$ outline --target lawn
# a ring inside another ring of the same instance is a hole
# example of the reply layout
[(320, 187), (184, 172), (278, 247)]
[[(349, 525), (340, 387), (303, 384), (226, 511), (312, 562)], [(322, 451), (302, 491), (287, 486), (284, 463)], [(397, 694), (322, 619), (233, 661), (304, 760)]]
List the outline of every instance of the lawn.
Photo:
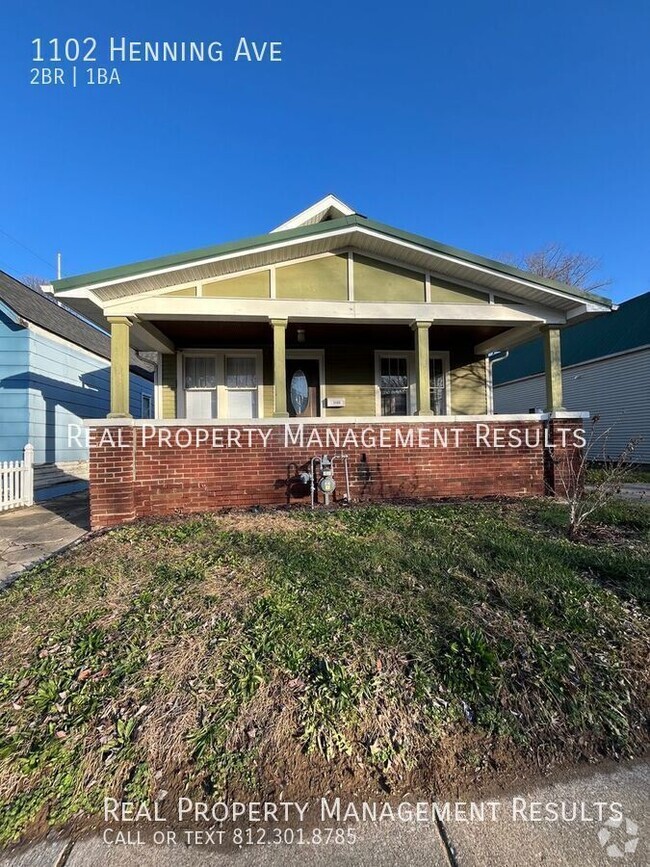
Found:
[(616, 502), (596, 515), (579, 542), (566, 539), (564, 507), (550, 500), (522, 503), (360, 507), (335, 510), (232, 513), (136, 523), (100, 535), (30, 571), (0, 597), (0, 732), (0, 840), (6, 842), (35, 827), (54, 826), (98, 814), (105, 794), (139, 800), (162, 789), (244, 797), (318, 797), (327, 793), (446, 793), (539, 773), (565, 763), (639, 754), (645, 747), (644, 723), (648, 657), (647, 584), (650, 562), (650, 507)]
[[(625, 470), (624, 477), (620, 479), (621, 482), (627, 484), (633, 483), (650, 485), (650, 466), (646, 464), (638, 464), (629, 466)], [(611, 475), (611, 471), (604, 467), (602, 463), (595, 462), (587, 467), (586, 476), (587, 484), (598, 484)]]

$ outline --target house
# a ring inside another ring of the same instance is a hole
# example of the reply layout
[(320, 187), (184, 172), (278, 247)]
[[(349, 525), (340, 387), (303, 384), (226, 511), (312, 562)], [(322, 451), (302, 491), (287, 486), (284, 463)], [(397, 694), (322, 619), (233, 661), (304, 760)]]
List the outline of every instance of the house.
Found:
[[(0, 461), (20, 460), (27, 442), (34, 446), (36, 498), (41, 499), (86, 487), (88, 450), (84, 440), (83, 419), (104, 417), (109, 409), (110, 375), (110, 337), (41, 291), (30, 288), (0, 270)], [(133, 351), (128, 355), (129, 408), (134, 417), (153, 415), (153, 366), (139, 359)]]
[[(335, 451), (338, 438), (325, 429), (401, 428), (403, 435), (435, 425), (442, 431), (492, 420), (492, 355), (542, 333), (545, 347), (547, 397), (542, 414), (504, 417), (502, 423), (540, 428), (563, 417), (560, 365), (560, 328), (610, 310), (610, 301), (366, 218), (335, 197), (330, 195), (265, 235), (55, 281), (56, 296), (111, 333), (111, 417), (92, 426), (98, 443), (109, 430), (120, 428), (122, 451), (97, 451), (96, 477), (91, 464), (91, 489), (96, 491), (93, 521), (97, 525), (151, 512), (290, 501), (297, 488), (286, 471), (312, 457), (319, 440)], [(486, 456), (485, 443), (425, 458), (420, 447), (393, 452), (356, 445), (351, 439), (346, 450), (354, 496), (443, 496), (541, 492), (544, 487), (541, 455), (501, 458), (497, 447)], [(142, 441), (144, 427), (131, 420), (128, 366), (131, 348), (157, 353), (154, 428), (217, 431), (257, 428), (276, 442), (279, 425), (318, 432), (303, 449), (290, 443), (237, 454), (214, 446), (214, 438), (202, 450), (174, 448), (151, 453), (152, 443)], [(124, 460), (130, 441), (134, 458), (122, 466), (119, 499), (115, 472), (107, 476), (106, 466)]]
[[(613, 314), (568, 327), (561, 332), (562, 372), (564, 403), (567, 409), (583, 409), (600, 418), (594, 436), (611, 428), (606, 439), (595, 444), (593, 458), (603, 458), (603, 446), (608, 457), (617, 457), (633, 438), (643, 437), (634, 452), (634, 461), (650, 463), (650, 292), (623, 302)], [(513, 350), (504, 361), (494, 365), (494, 401), (497, 412), (510, 413), (531, 411), (544, 404), (544, 362), (542, 341), (537, 339)]]

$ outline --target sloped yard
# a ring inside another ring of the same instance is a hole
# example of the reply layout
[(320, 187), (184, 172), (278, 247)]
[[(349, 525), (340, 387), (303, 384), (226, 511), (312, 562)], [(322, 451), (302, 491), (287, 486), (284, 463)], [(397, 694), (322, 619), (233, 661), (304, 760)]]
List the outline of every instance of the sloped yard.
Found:
[(600, 513), (581, 542), (569, 542), (562, 533), (563, 507), (542, 503), (359, 507), (346, 510), (238, 513), (134, 524), (99, 536), (31, 571), (0, 598), (0, 840), (6, 841), (37, 825), (42, 828), (98, 814), (105, 795), (141, 799), (161, 789), (256, 797), (319, 797), (327, 792), (396, 795), (408, 791), (439, 795), (537, 774), (564, 763), (637, 754), (645, 748), (644, 722), (649, 644), (644, 595), (650, 564), (650, 507), (619, 503)]

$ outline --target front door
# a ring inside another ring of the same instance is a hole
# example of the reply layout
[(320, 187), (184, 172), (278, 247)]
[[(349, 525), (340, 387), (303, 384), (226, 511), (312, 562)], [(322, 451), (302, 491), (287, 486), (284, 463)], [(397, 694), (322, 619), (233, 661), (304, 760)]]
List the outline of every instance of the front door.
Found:
[(317, 360), (292, 358), (286, 360), (287, 388), (287, 398), (288, 410), (290, 417), (316, 417), (320, 415), (319, 394), (320, 390), (319, 375), (319, 364)]

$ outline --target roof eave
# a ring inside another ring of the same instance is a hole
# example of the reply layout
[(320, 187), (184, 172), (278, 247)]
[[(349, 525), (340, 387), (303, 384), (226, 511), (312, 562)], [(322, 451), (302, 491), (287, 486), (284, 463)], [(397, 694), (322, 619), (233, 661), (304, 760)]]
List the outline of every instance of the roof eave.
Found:
[(281, 246), (283, 241), (293, 241), (312, 238), (354, 226), (374, 231), (400, 242), (413, 244), (431, 253), (490, 270), (505, 277), (531, 284), (535, 287), (559, 293), (580, 304), (586, 303), (599, 306), (598, 312), (610, 311), (614, 306), (611, 300), (547, 278), (543, 278), (512, 266), (428, 239), (355, 214), (326, 222), (279, 231), (234, 242), (195, 250), (185, 253), (137, 262), (130, 265), (93, 272), (53, 281), (53, 286), (55, 294), (70, 293), (75, 289), (82, 295), (95, 288), (141, 277), (170, 270), (180, 270), (185, 266), (190, 267), (238, 253), (244, 253), (270, 246)]

